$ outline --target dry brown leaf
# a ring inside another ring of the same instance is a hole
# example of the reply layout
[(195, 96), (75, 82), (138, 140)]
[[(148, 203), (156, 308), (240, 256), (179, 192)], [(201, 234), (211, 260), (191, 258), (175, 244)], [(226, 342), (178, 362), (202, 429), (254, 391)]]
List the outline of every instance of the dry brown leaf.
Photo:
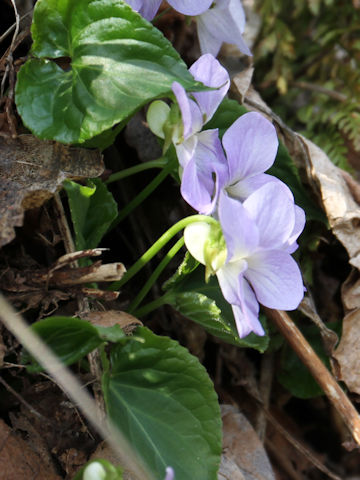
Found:
[(104, 169), (100, 153), (96, 150), (91, 150), (63, 145), (52, 141), (42, 141), (31, 135), (21, 135), (12, 140), (0, 137), (0, 247), (10, 242), (15, 236), (14, 227), (21, 226), (23, 222), (24, 210), (40, 206), (56, 192), (66, 178), (81, 178), (96, 177), (100, 175)]
[(105, 327), (111, 327), (115, 325), (119, 325), (127, 334), (131, 333), (137, 326), (143, 326), (142, 322), (135, 317), (123, 311), (110, 310), (108, 311), (96, 311), (86, 312), (80, 316), (86, 320), (93, 324), (98, 325)]
[[(236, 479), (243, 480), (270, 480), (275, 479), (269, 460), (262, 444), (255, 431), (244, 415), (239, 412), (235, 407), (228, 405), (221, 406), (223, 425), (223, 447), (225, 459), (222, 461), (222, 465), (219, 472), (219, 480)], [(239, 471), (234, 477), (236, 470), (236, 464)], [(228, 476), (232, 472), (232, 476)]]
[(342, 337), (338, 347), (335, 352), (334, 356), (338, 363), (337, 373), (338, 379), (345, 382), (350, 391), (360, 394), (360, 309), (359, 307), (346, 315), (343, 321)]
[(25, 441), (15, 435), (11, 429), (0, 418), (0, 477), (5, 480), (27, 480), (31, 479), (42, 480), (62, 480), (50, 467), (46, 466), (38, 454), (35, 453)]
[(334, 234), (343, 245), (349, 254), (349, 263), (360, 270), (360, 207), (354, 199), (341, 170), (332, 163), (324, 152), (320, 148), (310, 141), (301, 137), (308, 151), (312, 175), (318, 184), (323, 204), (331, 229)]

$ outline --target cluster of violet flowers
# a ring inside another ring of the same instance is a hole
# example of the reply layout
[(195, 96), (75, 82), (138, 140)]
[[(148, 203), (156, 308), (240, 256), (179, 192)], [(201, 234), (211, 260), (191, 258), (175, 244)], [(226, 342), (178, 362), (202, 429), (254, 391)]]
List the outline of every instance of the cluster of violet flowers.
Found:
[(243, 338), (252, 332), (264, 336), (264, 330), (259, 320), (259, 303), (269, 308), (288, 310), (296, 309), (303, 297), (304, 288), (299, 267), (291, 256), (298, 246), (296, 241), (305, 226), (305, 212), (294, 203), (294, 198), (289, 188), (277, 178), (265, 173), (274, 163), (278, 147), (276, 131), (272, 123), (256, 112), (246, 113), (236, 120), (225, 132), (221, 142), (218, 129), (202, 130), (205, 124), (211, 119), (227, 92), (230, 82), (228, 73), (211, 54), (204, 54), (191, 66), (190, 71), (194, 78), (213, 90), (189, 93), (179, 84), (174, 82), (172, 89), (177, 102), (170, 106), (161, 101), (152, 102), (148, 110), (147, 119), (150, 129), (164, 141), (165, 149), (171, 142), (175, 147), (179, 162), (182, 197), (200, 214), (212, 216), (217, 222), (196, 221), (185, 228), (184, 235), (185, 243), (191, 255), (206, 267), (206, 278), (215, 273), (225, 299), (231, 304), (239, 336)]
[[(245, 14), (240, 0), (168, 0), (169, 5), (182, 14), (195, 17), (197, 25), (197, 29), (201, 53), (210, 53), (215, 56), (217, 55), (223, 42), (234, 44), (238, 47), (240, 51), (247, 55), (252, 55), (242, 37), (245, 27)], [(154, 18), (160, 6), (162, 0), (125, 0), (129, 5), (146, 19), (150, 21)]]

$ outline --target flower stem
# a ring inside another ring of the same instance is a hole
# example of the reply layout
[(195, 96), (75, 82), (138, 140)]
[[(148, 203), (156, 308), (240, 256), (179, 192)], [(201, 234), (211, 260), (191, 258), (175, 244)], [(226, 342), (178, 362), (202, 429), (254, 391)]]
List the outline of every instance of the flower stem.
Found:
[(218, 225), (218, 222), (212, 217), (204, 215), (192, 215), (184, 218), (168, 229), (146, 252), (139, 258), (119, 281), (113, 283), (109, 288), (109, 290), (117, 290), (130, 280), (138, 272), (180, 231), (192, 223), (197, 222), (206, 222), (206, 223)]
[(105, 183), (105, 184), (109, 184), (115, 181), (117, 181), (140, 172), (153, 168), (164, 168), (167, 164), (169, 160), (165, 157), (160, 157), (158, 159), (142, 163), (126, 169), (124, 169), (111, 175)]
[(155, 178), (131, 201), (130, 201), (125, 208), (120, 211), (117, 217), (112, 224), (110, 228), (111, 229), (118, 225), (125, 217), (148, 197), (161, 183), (167, 176), (173, 168), (173, 162), (169, 161), (167, 164)]
[(162, 260), (157, 267), (153, 272), (143, 287), (134, 300), (133, 300), (128, 309), (128, 312), (131, 313), (134, 311), (145, 297), (162, 272), (168, 264), (172, 259), (184, 245), (184, 237), (181, 237), (173, 246)]
[(168, 303), (167, 298), (168, 300), (168, 293), (165, 293), (165, 294), (158, 298), (148, 303), (139, 309), (134, 311), (132, 314), (138, 318), (140, 318), (144, 316), (162, 306), (167, 303)]

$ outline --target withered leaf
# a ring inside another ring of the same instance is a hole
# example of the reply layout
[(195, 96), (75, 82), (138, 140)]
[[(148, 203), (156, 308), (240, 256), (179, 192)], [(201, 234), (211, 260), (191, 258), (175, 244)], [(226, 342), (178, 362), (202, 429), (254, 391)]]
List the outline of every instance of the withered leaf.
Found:
[(80, 317), (90, 322), (90, 323), (104, 327), (111, 327), (115, 325), (119, 325), (123, 329), (125, 333), (129, 334), (137, 327), (142, 325), (142, 322), (135, 317), (123, 311), (107, 310), (109, 311), (94, 311), (83, 313)]
[(33, 478), (39, 480), (62, 480), (50, 467), (46, 465), (39, 455), (23, 440), (15, 435), (11, 429), (0, 419), (0, 443), (1, 447), (0, 452), (0, 477), (9, 480), (27, 480)]
[(350, 391), (360, 394), (360, 313), (360, 309), (359, 307), (346, 315), (343, 321), (343, 326), (342, 337), (339, 345), (335, 352), (334, 356), (338, 363), (337, 373), (338, 379), (345, 382)]
[(229, 479), (233, 480), (237, 479), (262, 480), (271, 480), (275, 479), (269, 460), (262, 444), (254, 429), (244, 415), (231, 405), (222, 405), (221, 407), (223, 426), (223, 457), (219, 473), (219, 480)]
[(100, 152), (96, 150), (92, 150), (64, 145), (51, 141), (42, 141), (31, 135), (21, 135), (14, 139), (0, 138), (0, 247), (8, 243), (15, 237), (14, 227), (21, 226), (23, 222), (24, 210), (40, 206), (47, 200), (60, 188), (63, 181), (67, 178), (76, 179), (92, 177), (97, 177), (102, 173), (104, 168)]

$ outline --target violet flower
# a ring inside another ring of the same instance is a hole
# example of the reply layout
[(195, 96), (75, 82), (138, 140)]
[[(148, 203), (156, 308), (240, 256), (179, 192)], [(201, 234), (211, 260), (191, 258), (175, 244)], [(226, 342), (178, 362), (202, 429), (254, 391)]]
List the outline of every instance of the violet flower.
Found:
[[(227, 169), (226, 162), (218, 135), (218, 129), (201, 131), (204, 125), (211, 119), (227, 92), (230, 82), (228, 73), (212, 55), (206, 53), (196, 61), (189, 70), (195, 79), (201, 82), (206, 86), (216, 88), (217, 90), (187, 93), (180, 83), (174, 82), (172, 88), (180, 110), (180, 117), (171, 128), (171, 140), (175, 147), (182, 173), (181, 193), (185, 200), (199, 212), (207, 214), (213, 211), (220, 187), (227, 175)], [(167, 142), (165, 131), (171, 123), (171, 108), (163, 102), (157, 101), (150, 105), (147, 116), (148, 125), (152, 131)]]
[(218, 215), (225, 245), (220, 240), (218, 252), (211, 237), (219, 238), (218, 233), (212, 234), (210, 225), (204, 222), (191, 223), (184, 231), (185, 244), (192, 255), (216, 274), (224, 297), (232, 306), (238, 332), (241, 339), (251, 332), (261, 335), (265, 333), (258, 317), (259, 303), (270, 308), (289, 310), (296, 309), (303, 297), (304, 291), (300, 270), (288, 251), (288, 246), (294, 243), (301, 230), (296, 225), (296, 209), (293, 201), (289, 196), (285, 185), (269, 182), (250, 195), (243, 203), (228, 196), (224, 191), (220, 193)]
[(173, 480), (175, 479), (175, 475), (174, 471), (172, 467), (166, 467), (166, 476), (164, 480)]
[[(176, 10), (186, 15), (197, 15), (201, 14), (207, 10), (211, 5), (213, 0), (168, 0), (169, 5), (170, 5)], [(150, 21), (154, 18), (158, 10), (162, 0), (125, 0), (133, 9), (139, 13), (145, 18)]]
[(240, 51), (247, 55), (251, 55), (251, 52), (242, 37), (245, 27), (245, 14), (240, 0), (215, 0), (210, 8), (197, 17), (197, 30), (199, 39), (200, 47), (202, 53), (210, 53), (215, 56), (217, 55), (223, 42), (236, 45)]

